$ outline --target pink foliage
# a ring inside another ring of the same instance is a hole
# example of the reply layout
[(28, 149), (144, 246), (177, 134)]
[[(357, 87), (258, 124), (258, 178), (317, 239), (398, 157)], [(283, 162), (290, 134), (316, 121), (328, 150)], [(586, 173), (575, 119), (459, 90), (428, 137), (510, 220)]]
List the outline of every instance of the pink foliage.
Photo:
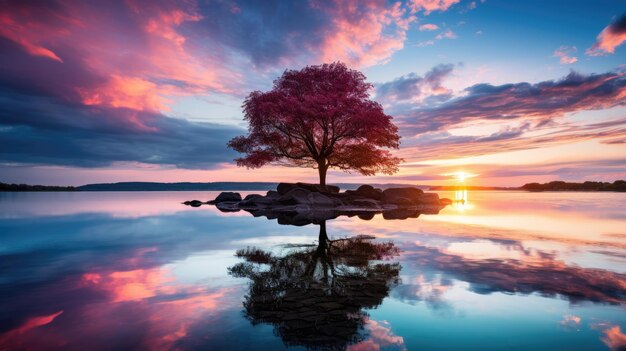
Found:
[(381, 105), (369, 99), (369, 92), (372, 87), (361, 72), (349, 69), (341, 62), (316, 66), (308, 66), (301, 70), (287, 70), (274, 83), (273, 89), (267, 92), (254, 91), (248, 96), (243, 105), (245, 118), (249, 125), (249, 135), (233, 138), (229, 143), (230, 148), (247, 155), (236, 160), (239, 166), (255, 168), (271, 163), (320, 169), (320, 183), (324, 182), (327, 168), (335, 168), (347, 171), (353, 170), (365, 175), (373, 175), (379, 172), (390, 174), (396, 172), (400, 159), (391, 155), (389, 149), (399, 148), (399, 137), (397, 128), (392, 122), (392, 117), (385, 114)]

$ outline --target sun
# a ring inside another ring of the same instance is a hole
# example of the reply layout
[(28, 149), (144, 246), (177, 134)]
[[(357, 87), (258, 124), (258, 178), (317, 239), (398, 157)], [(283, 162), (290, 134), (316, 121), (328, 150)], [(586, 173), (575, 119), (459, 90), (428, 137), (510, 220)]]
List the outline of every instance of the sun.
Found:
[(477, 176), (477, 174), (473, 174), (468, 172), (462, 171), (459, 171), (455, 172), (443, 174), (445, 176), (453, 177), (457, 182), (464, 183), (468, 178), (472, 178)]
[(458, 181), (461, 182), (465, 182), (469, 175), (467, 173), (463, 172), (458, 172), (455, 176)]

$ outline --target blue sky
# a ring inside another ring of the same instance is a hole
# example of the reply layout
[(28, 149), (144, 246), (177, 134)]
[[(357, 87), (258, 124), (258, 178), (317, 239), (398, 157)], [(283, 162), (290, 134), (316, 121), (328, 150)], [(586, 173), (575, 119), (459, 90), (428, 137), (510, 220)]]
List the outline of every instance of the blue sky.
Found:
[(240, 105), (248, 92), (271, 89), (272, 81), (285, 70), (339, 60), (364, 72), (375, 87), (371, 94), (394, 117), (403, 138), (398, 154), (406, 160), (397, 175), (369, 178), (331, 171), (329, 181), (451, 183), (450, 173), (464, 172), (476, 175), (471, 181), (476, 184), (519, 185), (529, 181), (570, 180), (613, 180), (626, 177), (626, 77), (626, 4), (618, 1), (475, 1), (455, 0), (258, 2), (240, 1), (144, 1), (84, 2), (63, 0), (43, 3), (32, 1), (11, 2), (0, 10), (3, 25), (0, 31), (0, 143), (0, 181), (72, 185), (108, 181), (250, 181), (315, 180), (315, 170), (268, 168), (257, 170), (237, 169), (232, 160), (236, 155), (225, 147), (228, 139), (246, 132)]

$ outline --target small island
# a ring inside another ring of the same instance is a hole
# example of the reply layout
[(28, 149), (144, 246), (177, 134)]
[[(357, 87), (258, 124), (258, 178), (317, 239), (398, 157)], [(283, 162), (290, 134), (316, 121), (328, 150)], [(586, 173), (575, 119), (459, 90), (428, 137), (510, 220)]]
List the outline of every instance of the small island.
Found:
[(368, 185), (362, 185), (355, 190), (348, 190), (341, 192), (337, 186), (302, 183), (280, 183), (276, 190), (270, 190), (265, 195), (257, 194), (251, 194), (243, 198), (236, 192), (222, 192), (215, 199), (204, 202), (197, 200), (185, 201), (185, 205), (196, 207), (204, 205), (215, 205), (221, 212), (236, 212), (242, 210), (248, 211), (255, 216), (264, 216), (270, 219), (278, 219), (279, 223), (293, 225), (318, 224), (326, 220), (342, 216), (352, 216), (356, 215), (366, 220), (371, 219), (377, 213), (382, 213), (385, 219), (398, 219), (415, 218), (422, 214), (437, 214), (444, 207), (454, 202), (448, 198), (441, 198), (435, 193), (426, 193), (420, 189), (414, 187), (388, 188), (384, 190)]

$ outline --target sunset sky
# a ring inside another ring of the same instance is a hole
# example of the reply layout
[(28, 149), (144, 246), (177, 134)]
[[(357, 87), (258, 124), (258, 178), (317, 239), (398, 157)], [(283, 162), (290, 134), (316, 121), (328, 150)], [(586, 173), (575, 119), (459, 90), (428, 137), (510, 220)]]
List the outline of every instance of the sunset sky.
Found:
[(228, 140), (247, 131), (240, 106), (250, 91), (271, 89), (272, 81), (286, 69), (299, 69), (307, 65), (340, 61), (363, 72), (374, 86), (372, 98), (381, 103), (399, 127), (402, 145), (395, 154), (405, 159), (397, 175), (367, 177), (330, 170), (328, 182), (384, 182), (426, 184), (456, 184), (458, 171), (476, 175), (465, 180), (472, 185), (517, 186), (529, 182), (626, 179), (626, 2), (614, 0), (580, 1), (429, 0), (395, 1), (207, 1), (15, 1), (0, 1), (0, 182), (63, 185), (126, 181), (195, 182), (224, 181), (317, 181), (316, 170), (268, 166), (254, 171), (236, 167), (232, 160), (238, 155), (225, 147)]

